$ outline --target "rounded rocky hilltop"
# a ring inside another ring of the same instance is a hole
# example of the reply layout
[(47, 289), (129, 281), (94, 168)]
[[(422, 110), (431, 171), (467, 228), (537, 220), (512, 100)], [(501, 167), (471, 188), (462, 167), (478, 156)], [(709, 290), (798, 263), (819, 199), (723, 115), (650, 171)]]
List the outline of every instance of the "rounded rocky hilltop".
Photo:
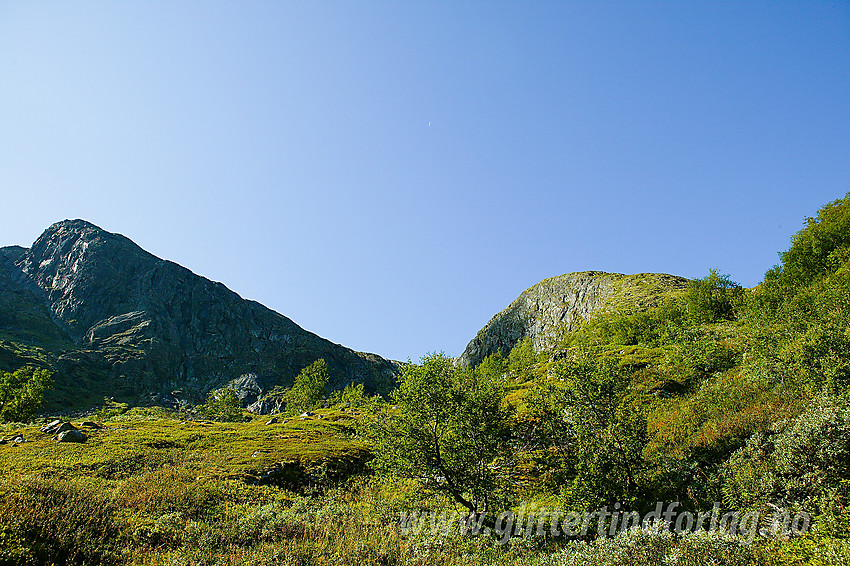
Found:
[(593, 271), (586, 271), (566, 274), (546, 279), (526, 290), (506, 308), (494, 316), (467, 346), (460, 359), (463, 365), (476, 365), (487, 356), (499, 351), (506, 355), (520, 341), (527, 337), (531, 338), (535, 350), (540, 351), (552, 348), (560, 332), (573, 330), (580, 321), (588, 319), (592, 314), (606, 310), (639, 310), (657, 305), (664, 296), (684, 289), (689, 280), (682, 277), (665, 274), (644, 273), (631, 275)]

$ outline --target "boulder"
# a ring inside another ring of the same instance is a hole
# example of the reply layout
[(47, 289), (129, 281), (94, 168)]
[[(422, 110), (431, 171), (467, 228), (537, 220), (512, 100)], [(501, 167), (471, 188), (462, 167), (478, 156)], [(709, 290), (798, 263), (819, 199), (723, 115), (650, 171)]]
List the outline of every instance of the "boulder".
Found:
[(47, 424), (40, 428), (41, 432), (49, 434), (54, 434), (55, 430), (64, 422), (60, 419), (56, 419)]
[(59, 436), (56, 437), (56, 442), (85, 442), (88, 438), (83, 431), (76, 429), (67, 430), (59, 433)]
[(59, 426), (52, 430), (52, 434), (59, 434), (66, 431), (77, 430), (70, 422), (62, 422)]
[(57, 442), (66, 442), (83, 443), (87, 441), (87, 436), (81, 431), (75, 428), (74, 429), (66, 430), (58, 434), (57, 438)]
[(97, 429), (101, 429), (104, 427), (103, 426), (95, 422), (91, 421), (83, 421), (80, 426), (88, 428)]
[(228, 382), (227, 386), (235, 392), (237, 397), (244, 406), (250, 406), (257, 402), (268, 389), (274, 385), (275, 381), (274, 377), (262, 377), (255, 373), (246, 373), (235, 379)]

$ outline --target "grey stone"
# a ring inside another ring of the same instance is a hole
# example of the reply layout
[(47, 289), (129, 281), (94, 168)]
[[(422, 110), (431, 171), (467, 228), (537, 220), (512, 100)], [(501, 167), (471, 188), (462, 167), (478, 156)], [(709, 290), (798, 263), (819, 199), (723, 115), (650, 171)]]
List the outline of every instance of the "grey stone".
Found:
[(54, 429), (53, 428), (52, 434), (58, 434), (66, 431), (77, 430), (70, 422), (63, 422), (63, 423)]
[(275, 381), (274, 378), (261, 378), (255, 373), (247, 373), (227, 383), (227, 387), (233, 389), (237, 396), (244, 406), (249, 406), (257, 402), (260, 397), (265, 393), (268, 388), (273, 386)]
[(81, 431), (77, 429), (62, 431), (57, 437), (57, 442), (62, 442), (85, 443), (88, 437)]
[(285, 405), (285, 404), (281, 396), (271, 393), (272, 394), (265, 395), (252, 404), (247, 407), (247, 411), (256, 414), (264, 415), (269, 414), (278, 413), (282, 411)]
[(53, 434), (55, 430), (64, 422), (60, 419), (56, 419), (44, 426), (40, 430), (44, 433)]

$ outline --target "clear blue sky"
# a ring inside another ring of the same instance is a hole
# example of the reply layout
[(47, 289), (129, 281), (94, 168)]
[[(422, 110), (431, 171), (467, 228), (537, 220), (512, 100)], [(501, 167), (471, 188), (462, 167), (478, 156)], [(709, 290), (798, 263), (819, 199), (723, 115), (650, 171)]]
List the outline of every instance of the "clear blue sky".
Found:
[(808, 214), (850, 190), (850, 2), (318, 2), (59, 2), (7, 1), (0, 3), (0, 244), (29, 245), (51, 222), (79, 217), (128, 236), (143, 247), (284, 313), (305, 328), (347, 346), (401, 360), (439, 349), (456, 356), (489, 318), (539, 279), (573, 271), (668, 272), (697, 278), (715, 266), (747, 286), (757, 284)]

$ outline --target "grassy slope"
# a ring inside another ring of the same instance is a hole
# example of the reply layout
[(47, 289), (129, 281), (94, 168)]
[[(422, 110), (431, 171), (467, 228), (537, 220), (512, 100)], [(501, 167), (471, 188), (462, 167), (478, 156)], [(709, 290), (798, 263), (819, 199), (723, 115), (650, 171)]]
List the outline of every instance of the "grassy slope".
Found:
[(291, 419), (284, 424), (265, 425), (263, 419), (242, 423), (184, 422), (163, 411), (138, 409), (103, 423), (104, 429), (86, 431), (90, 438), (85, 444), (56, 443), (52, 436), (41, 432), (37, 426), (4, 425), (6, 438), (22, 433), (27, 442), (17, 445), (7, 444), (0, 447), (0, 474), (33, 474), (59, 478), (94, 477), (117, 481), (138, 473), (167, 466), (185, 468), (201, 478), (256, 480), (266, 471), (281, 463), (300, 463), (305, 471), (331, 466), (342, 470), (359, 462), (365, 451), (364, 443), (353, 437), (350, 417), (339, 410), (325, 409), (307, 420)]

